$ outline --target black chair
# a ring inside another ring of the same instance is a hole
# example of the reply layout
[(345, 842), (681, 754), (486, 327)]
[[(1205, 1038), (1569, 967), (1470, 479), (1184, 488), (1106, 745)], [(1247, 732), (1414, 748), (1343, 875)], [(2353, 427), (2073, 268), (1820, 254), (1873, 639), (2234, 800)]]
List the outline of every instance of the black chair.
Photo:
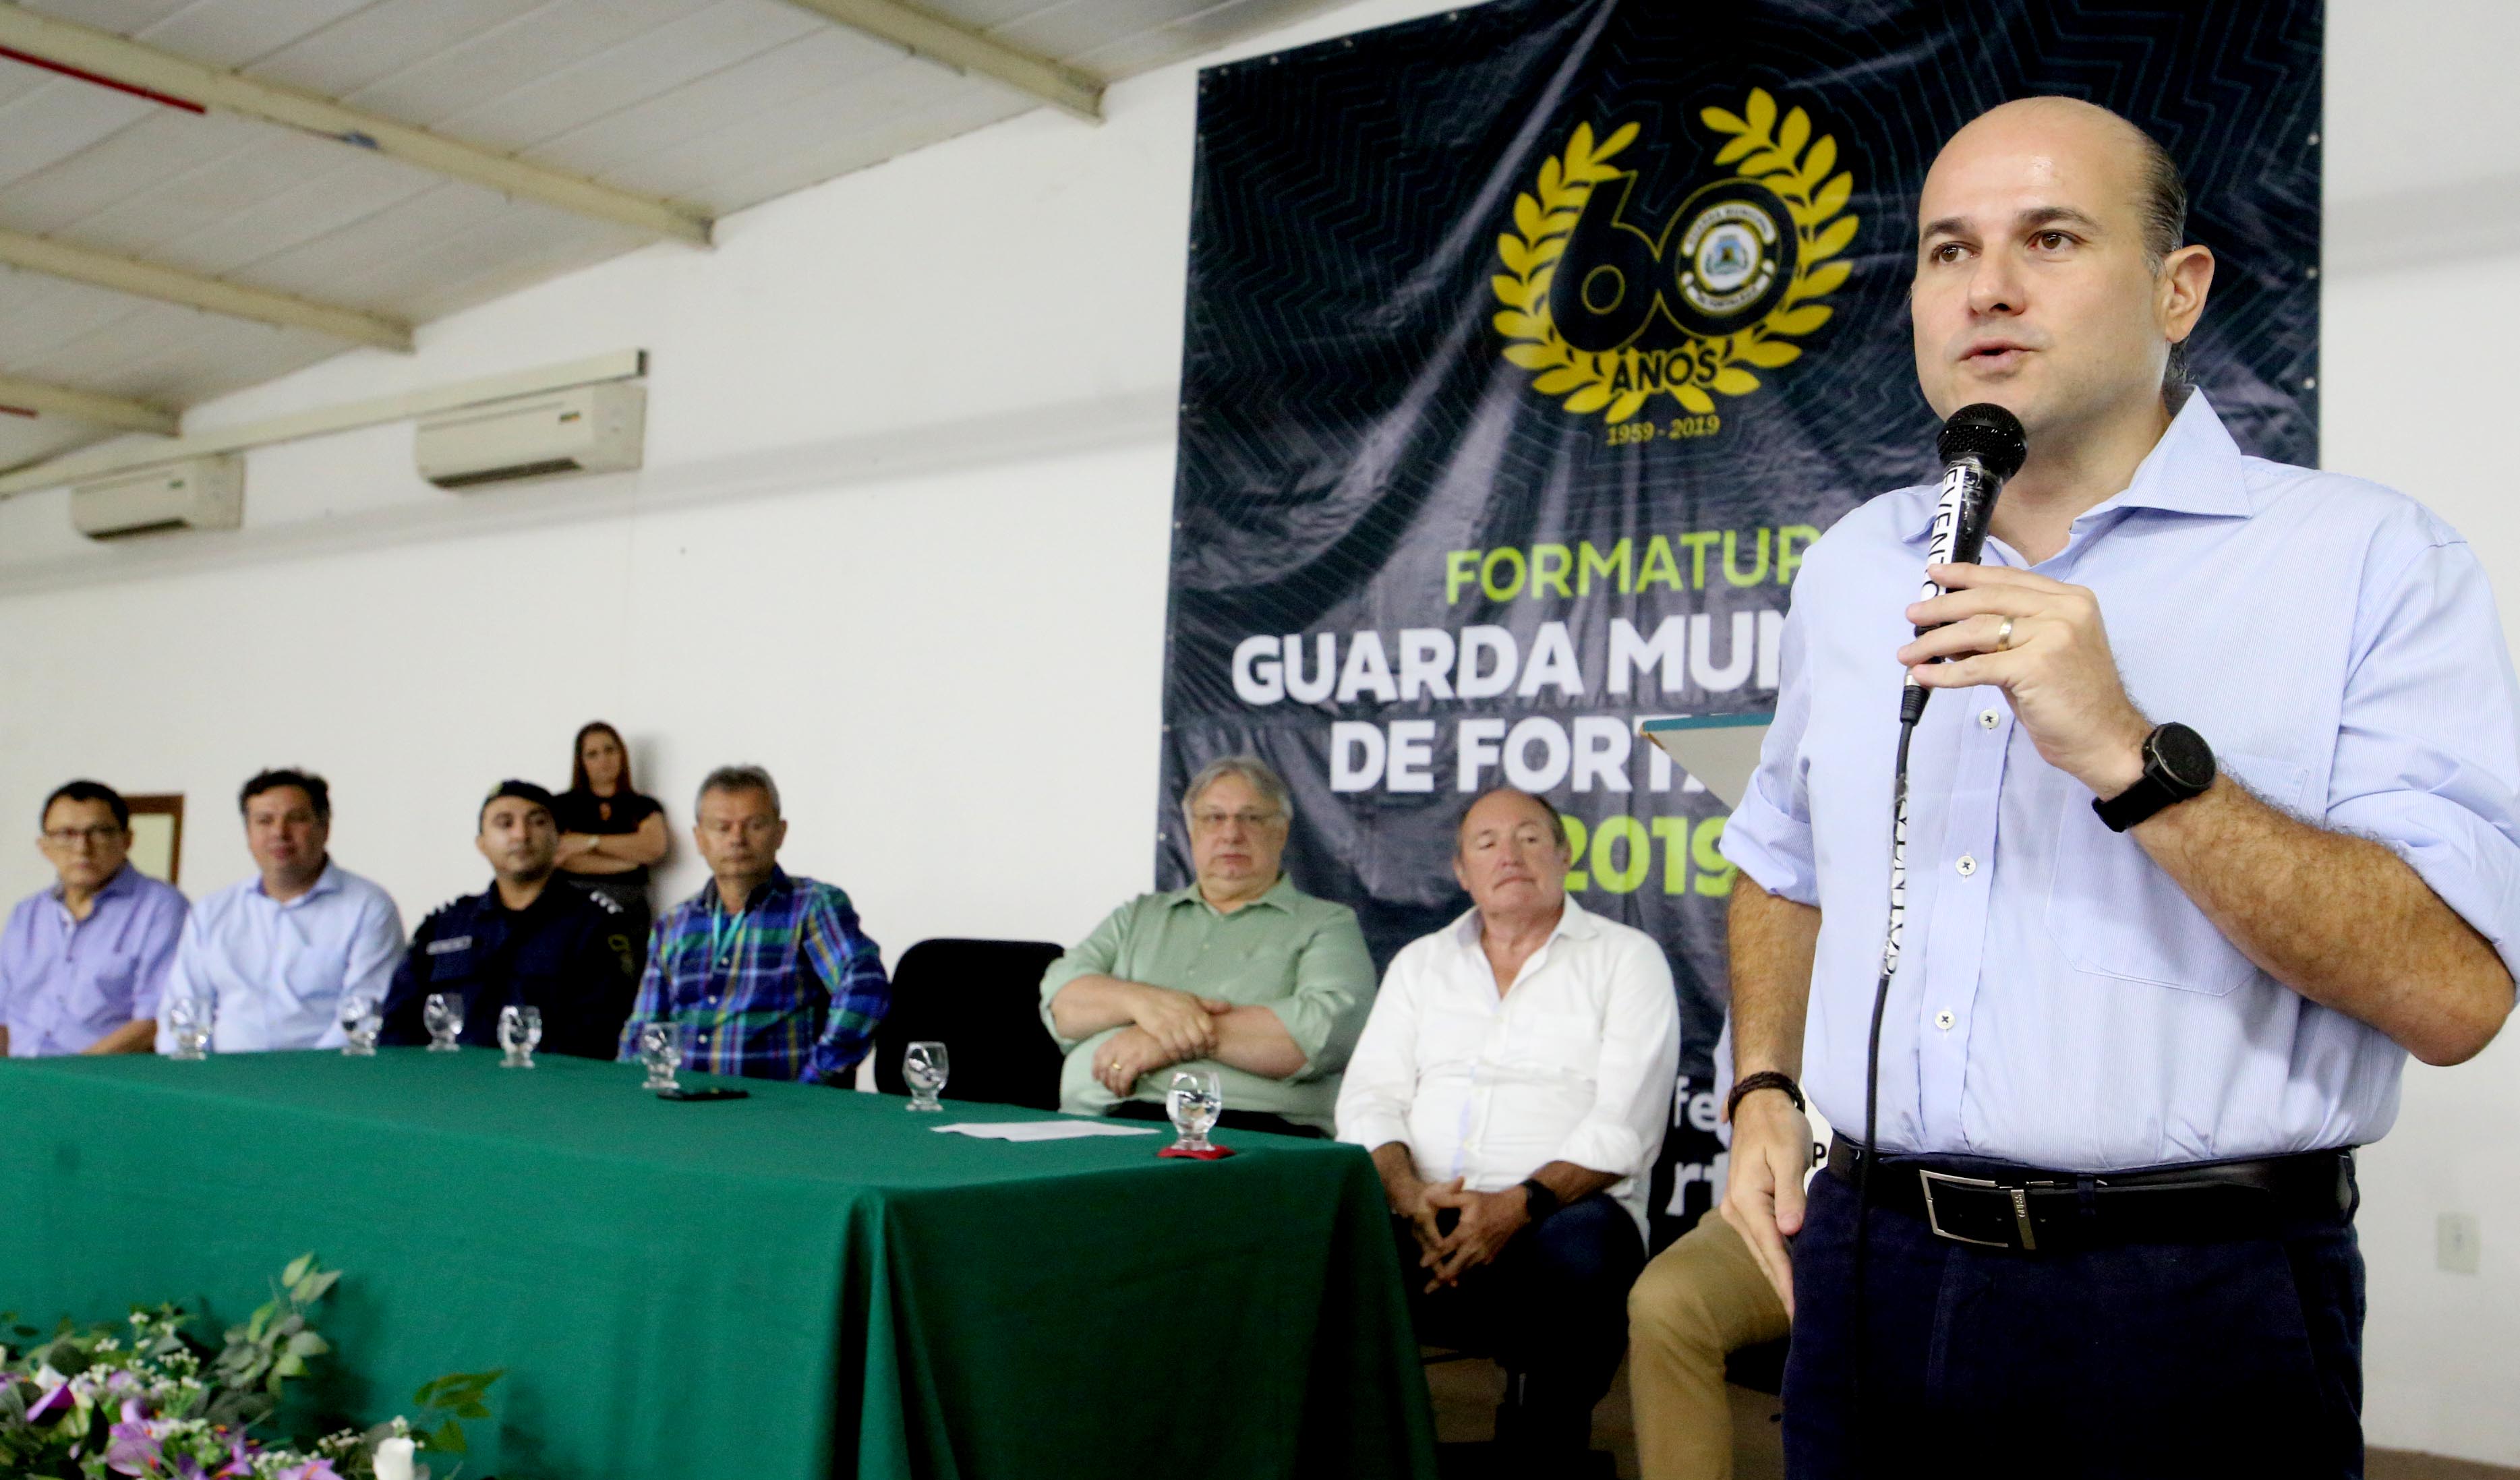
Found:
[(945, 1043), (951, 1059), (946, 1099), (1057, 1110), (1063, 1056), (1039, 1017), (1039, 988), (1044, 973), (1064, 948), (1046, 942), (940, 938), (922, 941), (903, 954), (893, 970), (891, 1006), (874, 1038), (877, 1087), (884, 1094), (908, 1095), (901, 1062), (908, 1044), (924, 1040)]

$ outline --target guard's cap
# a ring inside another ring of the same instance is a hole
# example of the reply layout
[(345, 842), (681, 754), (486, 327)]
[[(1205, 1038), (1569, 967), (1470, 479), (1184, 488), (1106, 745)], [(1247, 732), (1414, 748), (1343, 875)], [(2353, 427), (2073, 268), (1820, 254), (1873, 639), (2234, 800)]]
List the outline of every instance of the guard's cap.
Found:
[(523, 780), (510, 779), (501, 782), (484, 796), (476, 822), (476, 829), (480, 818), (486, 815), (487, 807), (500, 798), (513, 797), (526, 800), (542, 808), (557, 820), (557, 803), (554, 794), (541, 785)]

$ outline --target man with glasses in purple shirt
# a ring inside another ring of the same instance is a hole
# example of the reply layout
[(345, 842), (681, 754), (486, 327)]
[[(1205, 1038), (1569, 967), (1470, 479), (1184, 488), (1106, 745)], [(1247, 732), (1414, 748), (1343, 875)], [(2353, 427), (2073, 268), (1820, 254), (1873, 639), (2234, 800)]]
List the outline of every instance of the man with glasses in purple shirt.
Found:
[(0, 934), (0, 1054), (19, 1057), (147, 1053), (155, 1043), (157, 1007), (189, 909), (174, 887), (142, 875), (126, 861), (131, 841), (128, 805), (112, 788), (92, 781), (72, 781), (51, 792), (42, 811), (40, 847), (57, 872), (58, 883), (19, 903)]

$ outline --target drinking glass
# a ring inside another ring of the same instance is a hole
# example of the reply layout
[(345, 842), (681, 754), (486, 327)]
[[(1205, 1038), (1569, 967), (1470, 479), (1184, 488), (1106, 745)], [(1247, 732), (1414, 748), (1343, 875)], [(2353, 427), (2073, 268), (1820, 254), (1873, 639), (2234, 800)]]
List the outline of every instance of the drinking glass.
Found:
[(168, 998), (164, 1006), (172, 1046), (171, 1057), (178, 1060), (202, 1061), (211, 1034), (211, 1015), (205, 1003), (190, 994)]
[(682, 1055), (682, 1032), (680, 1023), (671, 1021), (652, 1021), (642, 1027), (639, 1037), (640, 1055), (648, 1076), (642, 1088), (651, 1091), (679, 1089), (677, 1075)]
[(500, 1045), (505, 1052), (501, 1067), (533, 1067), (532, 1052), (542, 1038), (541, 1015), (537, 1008), (511, 1005), (502, 1009), (498, 1033)]
[(904, 1077), (912, 1093), (908, 1110), (920, 1112), (942, 1110), (938, 1097), (948, 1081), (949, 1057), (946, 1045), (940, 1042), (917, 1042), (909, 1045), (904, 1056)]
[(460, 995), (433, 993), (427, 998), (424, 1009), (424, 1021), (430, 1039), (429, 1051), (435, 1053), (451, 1053), (460, 1051), (458, 1041), (465, 1022), (465, 1003)]
[(375, 1056), (377, 1039), (382, 1023), (381, 1000), (373, 996), (344, 993), (338, 1008), (338, 1020), (345, 1033), (345, 1042), (341, 1052), (345, 1056)]
[(1167, 1096), (1167, 1112), (1179, 1135), (1173, 1150), (1204, 1152), (1213, 1148), (1206, 1136), (1221, 1116), (1223, 1101), (1220, 1078), (1214, 1069), (1185, 1069), (1173, 1073)]

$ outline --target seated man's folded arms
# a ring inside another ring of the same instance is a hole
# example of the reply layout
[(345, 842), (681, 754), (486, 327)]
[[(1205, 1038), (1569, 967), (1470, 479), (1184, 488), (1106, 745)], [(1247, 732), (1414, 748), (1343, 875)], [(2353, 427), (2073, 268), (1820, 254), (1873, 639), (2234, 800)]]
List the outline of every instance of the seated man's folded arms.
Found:
[(1318, 1136), (1330, 1130), (1344, 1067), (1373, 997), (1374, 971), (1353, 910), (1300, 893), (1279, 871), (1290, 825), (1287, 789), (1266, 764), (1248, 756), (1217, 760), (1194, 777), (1183, 800), (1198, 879), (1183, 889), (1141, 896), (1117, 910), (1048, 970), (1042, 984), (1043, 1019), (1066, 1055), (1061, 1087), (1063, 1110), (1159, 1119), (1172, 1071), (1189, 1067), (1216, 1069), (1224, 1091), (1224, 1127)]

